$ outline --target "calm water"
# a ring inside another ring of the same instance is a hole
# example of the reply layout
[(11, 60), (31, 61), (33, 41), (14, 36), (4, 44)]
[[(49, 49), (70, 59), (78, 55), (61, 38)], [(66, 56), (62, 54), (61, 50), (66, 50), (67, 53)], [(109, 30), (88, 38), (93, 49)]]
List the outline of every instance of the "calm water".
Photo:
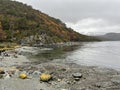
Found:
[(34, 56), (33, 55), (34, 60), (36, 60), (40, 62), (45, 62), (50, 60), (59, 59), (64, 60), (68, 62), (71, 62), (84, 65), (96, 66), (105, 67), (109, 68), (118, 69), (120, 70), (120, 42), (116, 41), (111, 41), (113, 42), (93, 42), (81, 43), (81, 45), (77, 47), (67, 47), (59, 48), (51, 50), (45, 50), (44, 52), (40, 52), (40, 53)]
[(120, 71), (120, 40), (119, 42), (117, 41), (113, 41), (109, 42), (95, 42), (87, 43), (83, 43), (83, 46), (69, 54), (66, 58), (67, 58), (67, 61), (70, 61), (78, 64), (82, 64), (96, 66), (109, 67), (107, 68), (119, 69)]

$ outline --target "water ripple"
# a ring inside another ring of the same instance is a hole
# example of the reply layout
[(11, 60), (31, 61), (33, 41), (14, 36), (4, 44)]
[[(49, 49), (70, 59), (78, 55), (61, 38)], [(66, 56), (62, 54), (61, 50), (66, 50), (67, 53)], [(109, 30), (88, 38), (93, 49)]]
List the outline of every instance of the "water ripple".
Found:
[(71, 52), (71, 54), (67, 56), (67, 59), (78, 64), (92, 65), (106, 67), (116, 69), (120, 69), (120, 42), (118, 41), (114, 41), (110, 42), (102, 42), (84, 43), (83, 46), (73, 52)]

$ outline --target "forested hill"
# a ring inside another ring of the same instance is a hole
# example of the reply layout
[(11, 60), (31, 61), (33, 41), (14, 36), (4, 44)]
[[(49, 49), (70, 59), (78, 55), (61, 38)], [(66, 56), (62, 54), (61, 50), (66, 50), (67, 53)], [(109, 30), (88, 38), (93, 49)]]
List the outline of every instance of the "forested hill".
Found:
[(70, 28), (67, 28), (65, 24), (61, 21), (52, 17), (48, 16), (48, 15), (41, 12), (32, 8), (32, 7), (22, 3), (16, 2), (18, 1), (4, 0), (0, 0), (0, 20), (2, 28), (1, 32), (3, 30), (6, 34), (4, 34), (6, 38), (5, 40), (8, 41), (24, 42), (29, 43), (54, 43), (59, 42), (76, 41), (88, 41), (97, 40), (92, 37), (87, 37), (89, 36), (82, 35), (74, 31)]

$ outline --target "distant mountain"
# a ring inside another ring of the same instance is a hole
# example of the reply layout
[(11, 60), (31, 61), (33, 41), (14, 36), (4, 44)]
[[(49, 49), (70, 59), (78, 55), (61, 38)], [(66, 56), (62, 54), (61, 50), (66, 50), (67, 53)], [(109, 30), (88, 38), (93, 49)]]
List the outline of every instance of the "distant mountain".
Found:
[(77, 41), (91, 41), (98, 40), (93, 37), (88, 36), (80, 34), (76, 32), (72, 29), (71, 28), (67, 28), (65, 24), (61, 21), (52, 17), (48, 16), (48, 15), (41, 12), (32, 8), (32, 7), (22, 3), (16, 2), (18, 1), (4, 0), (0, 0), (0, 21), (2, 25), (3, 30), (6, 34), (6, 40), (9, 41), (21, 42), (28, 43), (55, 43), (60, 42)]
[(104, 35), (96, 36), (96, 37), (102, 40), (115, 41), (119, 41), (120, 39), (120, 33), (108, 33)]

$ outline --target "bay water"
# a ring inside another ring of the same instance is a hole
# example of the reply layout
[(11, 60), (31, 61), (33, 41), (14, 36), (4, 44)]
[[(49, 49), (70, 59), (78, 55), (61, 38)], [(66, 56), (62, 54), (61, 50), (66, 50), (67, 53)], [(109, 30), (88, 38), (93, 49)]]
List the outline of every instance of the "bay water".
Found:
[(81, 42), (79, 46), (62, 47), (54, 49), (44, 50), (46, 51), (41, 52), (34, 56), (31, 57), (35, 59), (33, 60), (36, 60), (40, 62), (46, 62), (52, 60), (58, 59), (59, 60), (64, 60), (71, 63), (75, 63), (81, 65), (94, 66), (105, 67), (109, 68), (116, 69), (120, 70), (120, 41), (106, 41), (102, 42)]

